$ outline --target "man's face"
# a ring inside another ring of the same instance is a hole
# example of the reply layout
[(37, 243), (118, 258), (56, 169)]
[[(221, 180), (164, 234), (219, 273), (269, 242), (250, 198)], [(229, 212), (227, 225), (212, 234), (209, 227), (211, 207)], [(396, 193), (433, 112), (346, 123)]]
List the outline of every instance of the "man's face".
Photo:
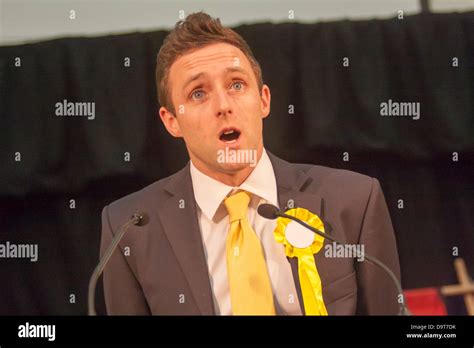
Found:
[(263, 120), (270, 113), (270, 90), (265, 84), (260, 92), (255, 75), (247, 57), (237, 47), (224, 43), (215, 43), (193, 51), (180, 57), (172, 64), (169, 74), (168, 85), (172, 102), (175, 109), (175, 115), (171, 114), (165, 107), (160, 108), (160, 116), (168, 131), (175, 137), (183, 137), (190, 157), (196, 167), (206, 174), (215, 173), (232, 173), (247, 168), (250, 163), (232, 163), (218, 156), (227, 150), (251, 150), (260, 158), (263, 148), (262, 130)]

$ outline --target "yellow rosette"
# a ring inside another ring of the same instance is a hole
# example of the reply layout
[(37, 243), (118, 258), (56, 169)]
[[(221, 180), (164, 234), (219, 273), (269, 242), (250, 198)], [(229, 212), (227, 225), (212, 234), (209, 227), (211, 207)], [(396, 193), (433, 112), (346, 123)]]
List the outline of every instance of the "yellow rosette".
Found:
[[(323, 299), (322, 292), (322, 286), (320, 277), (318, 273), (315, 261), (314, 256), (322, 248), (324, 241), (324, 237), (314, 234), (314, 239), (311, 245), (305, 248), (299, 248), (292, 245), (288, 242), (285, 234), (287, 225), (293, 220), (287, 218), (279, 217), (277, 220), (277, 226), (274, 232), (274, 235), (277, 242), (283, 244), (285, 249), (285, 254), (289, 257), (298, 257), (298, 272), (304, 305), (306, 315), (328, 315)], [(324, 224), (318, 216), (303, 208), (295, 208), (286, 211), (285, 214), (295, 217), (303, 221), (309, 225), (324, 233)]]

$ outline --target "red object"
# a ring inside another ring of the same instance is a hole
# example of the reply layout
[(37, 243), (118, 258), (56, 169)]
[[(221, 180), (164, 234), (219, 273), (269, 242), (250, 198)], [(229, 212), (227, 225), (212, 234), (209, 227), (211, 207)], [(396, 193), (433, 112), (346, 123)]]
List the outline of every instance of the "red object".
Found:
[(438, 288), (422, 288), (418, 289), (406, 290), (405, 289), (404, 294), (406, 301), (407, 306), (412, 315), (438, 315), (443, 316), (447, 315), (446, 307), (443, 301)]

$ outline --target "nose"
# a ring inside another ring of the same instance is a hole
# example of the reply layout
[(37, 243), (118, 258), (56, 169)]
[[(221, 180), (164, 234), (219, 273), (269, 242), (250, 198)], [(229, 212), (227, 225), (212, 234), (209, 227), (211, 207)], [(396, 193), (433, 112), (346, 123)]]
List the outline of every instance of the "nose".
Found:
[(216, 115), (218, 117), (231, 115), (232, 113), (232, 108), (230, 100), (226, 90), (223, 88), (218, 88), (216, 91), (215, 95), (215, 99)]

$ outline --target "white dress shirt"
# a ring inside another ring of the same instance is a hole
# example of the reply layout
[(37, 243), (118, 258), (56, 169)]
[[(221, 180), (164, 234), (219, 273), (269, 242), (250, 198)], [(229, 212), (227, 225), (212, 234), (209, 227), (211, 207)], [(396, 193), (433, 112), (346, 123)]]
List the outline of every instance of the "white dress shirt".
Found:
[(276, 242), (273, 233), (276, 226), (276, 220), (268, 220), (258, 215), (257, 208), (261, 203), (268, 203), (278, 206), (277, 187), (274, 171), (269, 157), (264, 149), (260, 160), (248, 178), (238, 187), (228, 186), (200, 172), (191, 161), (190, 168), (195, 199), (197, 204), (197, 212), (211, 283), (216, 314), (225, 315), (232, 315), (232, 311), (227, 271), (226, 252), (226, 239), (230, 227), (228, 214), (223, 202), (228, 194), (239, 189), (252, 193), (248, 211), (248, 219), (261, 242), (273, 291), (276, 315), (302, 315), (290, 265), (285, 255), (283, 245)]

